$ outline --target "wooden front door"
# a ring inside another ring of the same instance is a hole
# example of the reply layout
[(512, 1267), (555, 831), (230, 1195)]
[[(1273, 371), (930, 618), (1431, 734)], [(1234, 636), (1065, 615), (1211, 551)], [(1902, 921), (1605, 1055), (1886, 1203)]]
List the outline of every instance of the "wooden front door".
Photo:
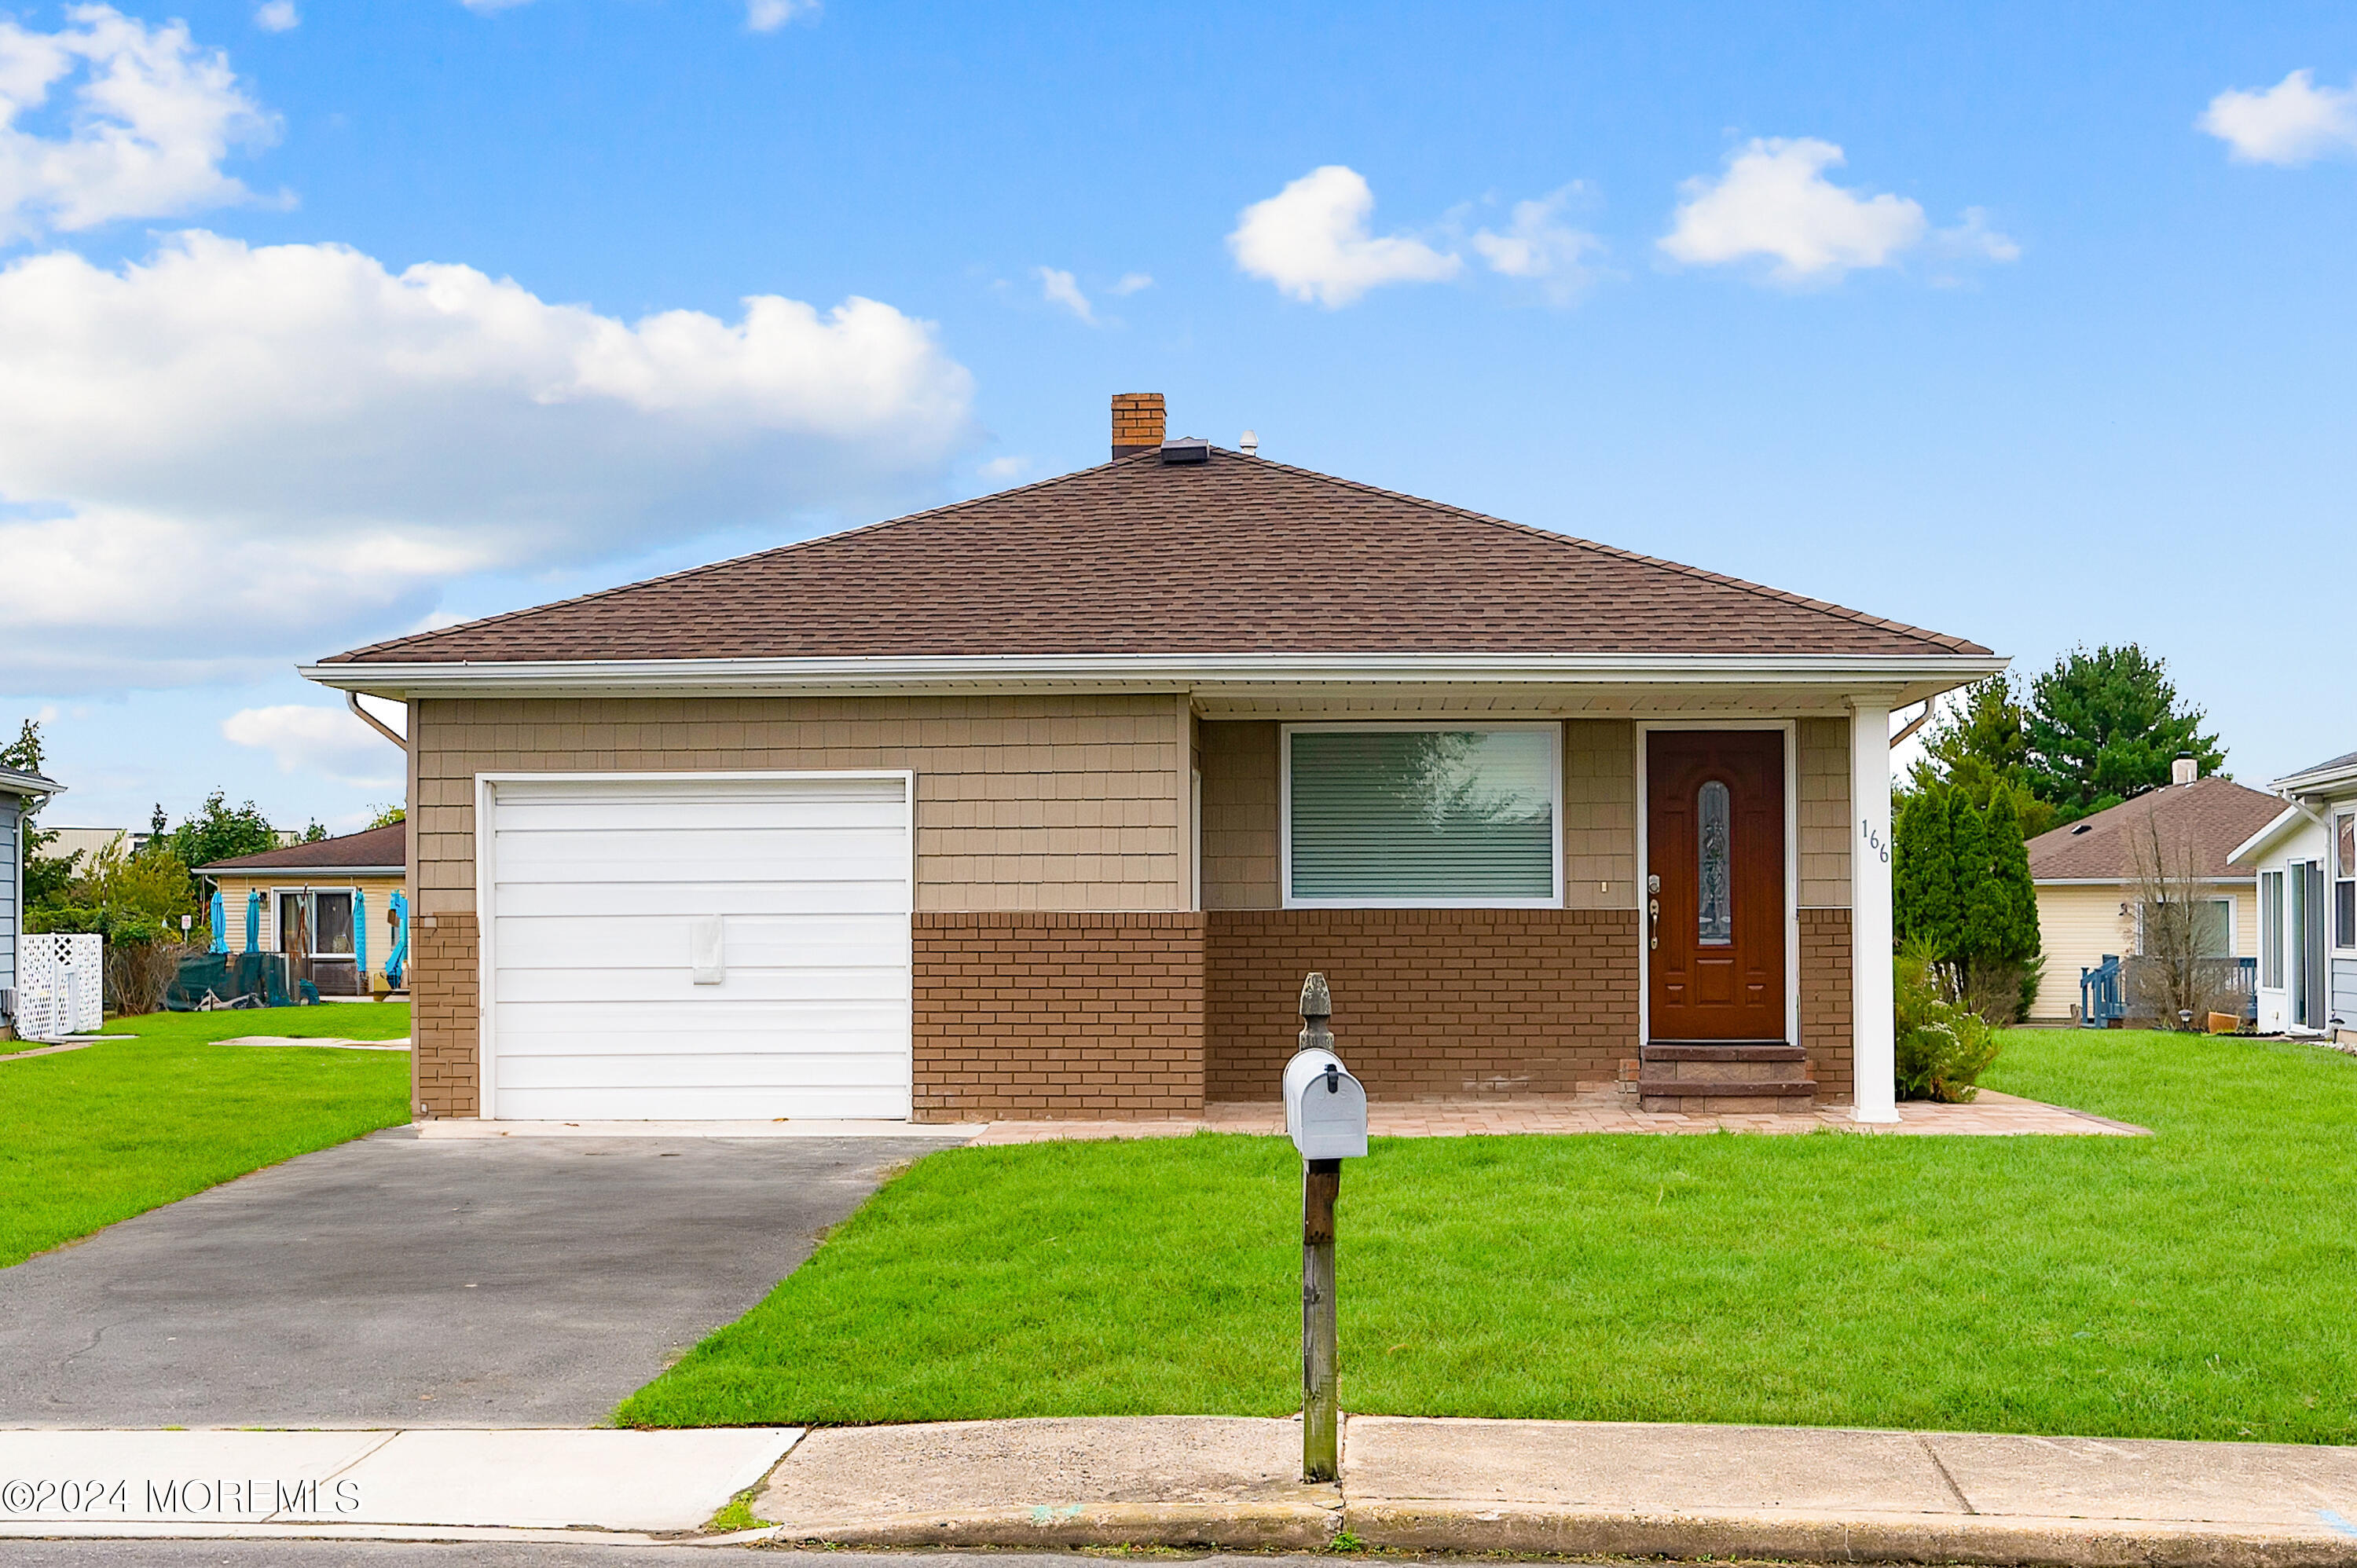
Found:
[(1783, 1041), (1786, 1033), (1784, 736), (1777, 730), (1652, 732), (1646, 738), (1648, 885), (1645, 903), (1651, 1038), (1656, 1041)]

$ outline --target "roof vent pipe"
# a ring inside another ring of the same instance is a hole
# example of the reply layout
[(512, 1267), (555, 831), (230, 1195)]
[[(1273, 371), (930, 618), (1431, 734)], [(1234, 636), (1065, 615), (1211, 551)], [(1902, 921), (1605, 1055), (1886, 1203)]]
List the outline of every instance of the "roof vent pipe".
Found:
[(1256, 456), (1259, 442), (1255, 431), (1248, 429), (1243, 433), (1239, 442), (1239, 450), (1247, 457)]
[(1167, 440), (1160, 445), (1160, 462), (1165, 465), (1199, 464), (1208, 463), (1211, 449), (1209, 441), (1200, 437), (1184, 437)]
[(2190, 751), (2180, 751), (2173, 760), (2171, 773), (2171, 785), (2188, 785), (2195, 782), (2198, 777), (2198, 765), (2194, 757)]

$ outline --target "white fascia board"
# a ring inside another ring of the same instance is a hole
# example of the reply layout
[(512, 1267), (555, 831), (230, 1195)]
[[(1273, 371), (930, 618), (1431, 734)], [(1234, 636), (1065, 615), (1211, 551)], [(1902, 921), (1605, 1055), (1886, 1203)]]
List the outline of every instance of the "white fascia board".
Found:
[(367, 865), (344, 866), (317, 865), (314, 866), (202, 866), (195, 868), (193, 873), (216, 879), (277, 880), (286, 877), (308, 875), (314, 873), (328, 877), (368, 876), (394, 877), (406, 876), (406, 867), (399, 865), (385, 866)]
[(2331, 796), (2357, 787), (2357, 765), (2344, 765), (2335, 768), (2286, 776), (2273, 781), (2270, 787), (2274, 792), (2282, 795)]
[[(2134, 885), (2135, 878), (2126, 876), (2084, 878), (2033, 878), (2033, 886), (2039, 887), (2065, 887), (2095, 886), (2124, 888)], [(2220, 886), (2243, 886), (2251, 880), (2249, 875), (2222, 875), (2190, 878), (2195, 883)]]
[(1944, 656), (1900, 659), (1861, 656), (1501, 654), (1390, 654), (1075, 655), (958, 658), (764, 659), (315, 664), (297, 667), (301, 676), (331, 688), (393, 698), (450, 696), (813, 693), (866, 693), (888, 690), (1005, 691), (1076, 689), (1175, 692), (1234, 685), (1487, 683), (1658, 687), (1799, 685), (1835, 692), (1889, 692), (1898, 703), (1917, 701), (2001, 671), (2008, 661), (1997, 656)]
[(2229, 854), (2229, 864), (2240, 864), (2267, 848), (2291, 828), (2300, 822), (2316, 820), (2313, 813), (2295, 803), (2288, 806), (2268, 823)]

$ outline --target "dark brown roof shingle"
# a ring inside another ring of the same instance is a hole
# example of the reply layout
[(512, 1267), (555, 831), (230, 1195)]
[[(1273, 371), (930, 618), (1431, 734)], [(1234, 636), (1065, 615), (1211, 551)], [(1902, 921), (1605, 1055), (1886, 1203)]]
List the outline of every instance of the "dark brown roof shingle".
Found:
[(1201, 465), (1165, 465), (1151, 452), (971, 501), (577, 598), (371, 645), (329, 661), (363, 663), (825, 657), (1242, 653), (1683, 653), (1734, 655), (1983, 656), (1980, 645), (1720, 575), (1265, 460), (1216, 449)]
[(2232, 851), (2283, 811), (2285, 800), (2222, 778), (2215, 777), (2152, 791), (2029, 840), (2027, 846), (2033, 880), (2126, 880), (2135, 875), (2131, 841), (2150, 816), (2157, 815), (2163, 842), (2172, 854), (2179, 842), (2190, 846), (2200, 876), (2227, 876), (2249, 874), (2227, 862)]
[(205, 873), (253, 870), (336, 870), (363, 867), (404, 866), (406, 859), (406, 822), (398, 822), (380, 828), (292, 845), (216, 862), (194, 869)]

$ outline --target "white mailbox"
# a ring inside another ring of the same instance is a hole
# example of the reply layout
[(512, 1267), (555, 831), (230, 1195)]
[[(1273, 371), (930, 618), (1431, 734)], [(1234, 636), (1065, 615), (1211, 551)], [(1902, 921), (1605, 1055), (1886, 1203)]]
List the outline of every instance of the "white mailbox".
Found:
[(1367, 1103), (1364, 1089), (1332, 1051), (1311, 1047), (1296, 1052), (1286, 1067), (1283, 1082), (1287, 1131), (1304, 1160), (1328, 1160), (1367, 1155)]

